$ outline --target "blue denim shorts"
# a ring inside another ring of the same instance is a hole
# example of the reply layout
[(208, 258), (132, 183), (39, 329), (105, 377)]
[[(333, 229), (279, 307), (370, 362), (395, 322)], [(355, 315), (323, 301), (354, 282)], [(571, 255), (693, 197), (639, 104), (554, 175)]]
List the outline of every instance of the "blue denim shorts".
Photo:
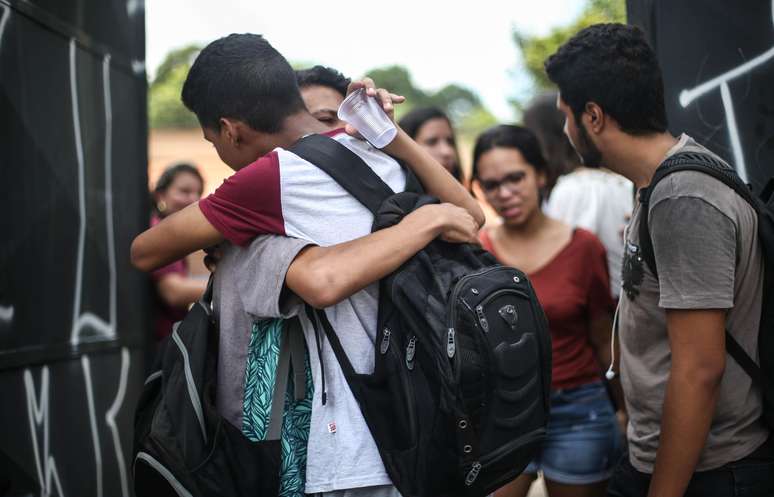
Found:
[(595, 382), (577, 388), (556, 390), (551, 393), (551, 409), (547, 431), (547, 437), (540, 451), (524, 472), (533, 474), (542, 471), (545, 478), (558, 483), (580, 485), (596, 483), (609, 479), (623, 449), (622, 438), (611, 402), (602, 382)]

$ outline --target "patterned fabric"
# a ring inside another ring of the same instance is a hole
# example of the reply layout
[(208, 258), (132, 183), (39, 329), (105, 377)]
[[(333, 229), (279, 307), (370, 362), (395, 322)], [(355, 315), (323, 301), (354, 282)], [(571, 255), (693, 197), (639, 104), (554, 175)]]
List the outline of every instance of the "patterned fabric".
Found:
[[(265, 439), (272, 405), (272, 395), (276, 378), (276, 373), (279, 357), (281, 333), (284, 327), (284, 321), (279, 319), (254, 322), (248, 350), (246, 369), (242, 431), (251, 441), (260, 441)], [(290, 378), (284, 401), (283, 425), (281, 432), (281, 470), (280, 497), (304, 497), (306, 463), (313, 390), (313, 385), (307, 350), (305, 355), (306, 397), (299, 401), (295, 400), (291, 363)]]

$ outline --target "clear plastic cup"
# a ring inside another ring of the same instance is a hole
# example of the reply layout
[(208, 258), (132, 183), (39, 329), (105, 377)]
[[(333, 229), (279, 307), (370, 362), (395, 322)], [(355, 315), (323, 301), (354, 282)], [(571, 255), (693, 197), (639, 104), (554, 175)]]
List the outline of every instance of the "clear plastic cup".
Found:
[(369, 143), (378, 148), (382, 148), (389, 144), (396, 136), (397, 130), (394, 124), (384, 111), (376, 98), (367, 96), (364, 89), (360, 89), (347, 96), (340, 106), (337, 113), (338, 118), (352, 125)]

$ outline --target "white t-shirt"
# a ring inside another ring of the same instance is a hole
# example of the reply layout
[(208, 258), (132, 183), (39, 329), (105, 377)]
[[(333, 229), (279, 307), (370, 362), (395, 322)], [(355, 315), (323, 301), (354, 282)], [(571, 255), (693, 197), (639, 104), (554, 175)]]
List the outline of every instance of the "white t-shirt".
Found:
[(623, 256), (623, 231), (633, 210), (633, 184), (625, 178), (614, 173), (602, 170), (581, 168), (571, 173), (561, 176), (544, 207), (544, 211), (548, 216), (565, 222), (573, 226), (580, 227), (592, 232), (598, 237), (605, 247), (607, 254), (611, 291), (616, 298), (621, 292), (621, 264)]
[[(286, 150), (278, 148), (232, 175), (212, 194), (198, 203), (205, 217), (233, 244), (244, 246), (260, 234), (276, 234), (292, 237), (320, 246), (328, 246), (352, 240), (370, 234), (374, 215), (319, 168)], [(287, 313), (300, 315), (309, 350), (315, 387), (308, 449), (306, 493), (312, 493), (391, 484), (373, 439), (331, 347), (323, 336), (321, 340), (328, 403), (322, 404), (321, 368), (313, 328), (302, 309), (297, 308)], [(373, 371), (378, 307), (378, 286), (373, 284), (325, 311), (356, 371), (364, 373)], [(396, 161), (367, 143), (353, 138), (338, 130), (328, 134), (357, 154), (397, 193), (405, 189), (405, 173)], [(265, 310), (263, 302), (254, 302), (255, 309), (245, 302), (247, 312), (262, 317)]]

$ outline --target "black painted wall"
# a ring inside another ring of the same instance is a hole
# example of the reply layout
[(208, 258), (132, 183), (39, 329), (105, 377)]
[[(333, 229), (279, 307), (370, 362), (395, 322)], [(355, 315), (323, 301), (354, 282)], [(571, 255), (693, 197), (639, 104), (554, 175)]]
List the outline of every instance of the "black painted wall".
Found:
[(759, 191), (769, 177), (774, 176), (774, 1), (768, 0), (627, 0), (628, 22), (644, 28), (658, 54), (664, 74), (668, 115), (672, 133), (686, 132), (735, 165), (740, 174)]
[(147, 279), (130, 267), (128, 250), (132, 238), (147, 225), (147, 131), (143, 0), (0, 0), (0, 213), (0, 393), (0, 495), (36, 495), (120, 497), (131, 496), (130, 465), (133, 411), (144, 377), (144, 349), (150, 321)]

